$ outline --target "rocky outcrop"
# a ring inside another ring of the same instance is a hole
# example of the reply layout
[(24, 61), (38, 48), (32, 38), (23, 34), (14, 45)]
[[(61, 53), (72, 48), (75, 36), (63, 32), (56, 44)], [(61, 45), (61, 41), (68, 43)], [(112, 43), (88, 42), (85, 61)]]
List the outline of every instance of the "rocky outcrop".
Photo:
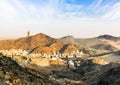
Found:
[(120, 66), (116, 67), (115, 67), (108, 70), (98, 77), (96, 85), (119, 85), (120, 83)]
[(110, 63), (101, 58), (96, 58), (98, 57), (94, 58), (91, 59), (93, 63), (101, 65), (106, 65)]
[(55, 85), (47, 79), (49, 78), (44, 76), (43, 75), (36, 71), (28, 68), (24, 68), (22, 67), (13, 60), (11, 58), (7, 57), (1, 55), (0, 58), (0, 85), (29, 85), (27, 84), (32, 85)]

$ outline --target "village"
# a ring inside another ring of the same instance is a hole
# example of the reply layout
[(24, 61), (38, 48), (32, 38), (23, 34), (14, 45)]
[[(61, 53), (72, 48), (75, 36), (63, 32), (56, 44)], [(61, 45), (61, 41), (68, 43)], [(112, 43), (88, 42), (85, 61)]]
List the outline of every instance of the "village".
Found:
[(29, 55), (29, 50), (25, 50), (19, 49), (15, 50), (17, 49), (12, 49), (8, 50), (0, 50), (0, 54), (1, 52), (3, 55), (11, 58), (20, 64), (36, 64), (36, 65), (45, 67), (48, 66), (55, 64), (56, 65), (64, 65), (68, 68), (70, 68), (74, 69), (78, 66), (80, 65), (80, 60), (78, 59), (81, 59), (85, 57), (84, 53), (82, 51), (78, 52), (80, 51), (74, 51), (70, 54), (69, 55), (67, 54), (62, 54), (58, 52), (54, 52), (53, 54), (44, 54), (46, 53), (42, 54), (34, 54), (30, 53)]

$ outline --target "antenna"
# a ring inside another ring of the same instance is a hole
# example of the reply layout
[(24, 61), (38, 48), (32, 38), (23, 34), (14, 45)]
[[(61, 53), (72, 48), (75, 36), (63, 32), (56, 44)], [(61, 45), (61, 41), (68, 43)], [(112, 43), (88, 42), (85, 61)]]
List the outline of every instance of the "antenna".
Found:
[(28, 38), (30, 35), (30, 31), (28, 29), (27, 36)]

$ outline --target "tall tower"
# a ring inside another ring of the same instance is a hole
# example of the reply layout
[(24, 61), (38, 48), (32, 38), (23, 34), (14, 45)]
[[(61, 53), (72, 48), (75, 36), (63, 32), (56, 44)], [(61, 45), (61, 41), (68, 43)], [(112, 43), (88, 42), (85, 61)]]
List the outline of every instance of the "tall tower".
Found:
[(30, 35), (30, 31), (28, 29), (27, 36), (28, 38)]

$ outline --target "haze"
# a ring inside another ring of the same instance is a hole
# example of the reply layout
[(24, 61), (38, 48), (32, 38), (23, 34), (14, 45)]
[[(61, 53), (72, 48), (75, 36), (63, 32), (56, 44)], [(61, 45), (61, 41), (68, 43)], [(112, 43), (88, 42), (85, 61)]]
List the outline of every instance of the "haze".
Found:
[(120, 0), (0, 0), (0, 38), (16, 38), (24, 36), (26, 36), (26, 33), (29, 29), (31, 33), (31, 35), (39, 33), (44, 33), (56, 38), (65, 36), (66, 35), (72, 35), (76, 37), (95, 37), (102, 34), (109, 34), (115, 36), (120, 36), (119, 31), (120, 31), (119, 27), (120, 29)]

